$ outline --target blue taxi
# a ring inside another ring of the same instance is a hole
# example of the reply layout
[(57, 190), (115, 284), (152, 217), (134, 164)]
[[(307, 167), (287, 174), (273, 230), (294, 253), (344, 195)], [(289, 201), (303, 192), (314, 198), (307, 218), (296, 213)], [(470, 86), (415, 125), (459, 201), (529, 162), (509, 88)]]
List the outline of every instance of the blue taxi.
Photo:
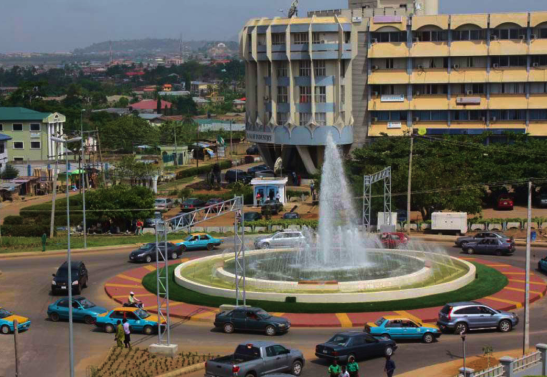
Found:
[(192, 233), (183, 240), (173, 242), (178, 246), (179, 246), (181, 251), (183, 252), (187, 250), (196, 250), (203, 249), (212, 250), (222, 244), (222, 240), (213, 237), (205, 233)]
[(0, 307), (0, 333), (4, 334), (8, 334), (14, 332), (14, 321), (17, 320), (18, 324), (18, 331), (29, 330), (31, 322), (28, 318), (16, 315), (13, 314), (4, 308)]
[[(119, 307), (105, 313), (98, 315), (95, 324), (98, 327), (108, 333), (114, 333), (116, 329), (117, 324), (125, 319), (129, 322), (130, 327), (135, 331), (144, 333), (146, 335), (150, 335), (156, 333), (158, 326), (158, 316), (150, 313), (143, 309), (131, 307)], [(161, 325), (165, 327), (165, 319), (161, 318)]]
[(442, 333), (436, 325), (424, 324), (404, 317), (396, 316), (385, 316), (374, 322), (370, 322), (365, 325), (364, 331), (372, 335), (394, 339), (420, 339), (425, 343), (431, 343), (436, 339), (440, 337)]
[(538, 262), (538, 270), (543, 272), (546, 273), (547, 273), (547, 257), (542, 259)]
[[(95, 304), (83, 297), (76, 297), (72, 299), (73, 315), (73, 319), (76, 321), (82, 321), (88, 324), (92, 324), (95, 322), (98, 315), (108, 312), (108, 310)], [(54, 303), (48, 306), (47, 312), (49, 319), (53, 322), (57, 322), (62, 319), (69, 320), (69, 298), (63, 298), (58, 300)]]

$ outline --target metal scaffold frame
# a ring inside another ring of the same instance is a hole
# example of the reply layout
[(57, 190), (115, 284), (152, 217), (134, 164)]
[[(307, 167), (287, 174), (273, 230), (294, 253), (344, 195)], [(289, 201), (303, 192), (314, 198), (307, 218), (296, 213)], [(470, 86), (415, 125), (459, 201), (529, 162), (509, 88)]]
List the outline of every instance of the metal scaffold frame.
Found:
[[(160, 212), (156, 212), (155, 222), (156, 230), (156, 257), (157, 297), (158, 329), (158, 345), (170, 345), (170, 333), (169, 298), (168, 243), (167, 234), (184, 230), (190, 232), (191, 228), (198, 224), (227, 214), (234, 213), (234, 246), (236, 286), (236, 305), (239, 306), (240, 300), (246, 306), (245, 279), (246, 281), (244, 235), (244, 222), (243, 213), (244, 197), (240, 196), (217, 204), (179, 215), (167, 220), (162, 220)], [(165, 330), (160, 324), (165, 321)], [(163, 243), (163, 247), (159, 246)]]
[(381, 171), (371, 175), (364, 176), (363, 210), (363, 224), (366, 230), (370, 232), (371, 224), (371, 218), (372, 186), (373, 184), (383, 180), (384, 184), (384, 214), (389, 215), (384, 217), (384, 225), (392, 225), (391, 194), (391, 166)]

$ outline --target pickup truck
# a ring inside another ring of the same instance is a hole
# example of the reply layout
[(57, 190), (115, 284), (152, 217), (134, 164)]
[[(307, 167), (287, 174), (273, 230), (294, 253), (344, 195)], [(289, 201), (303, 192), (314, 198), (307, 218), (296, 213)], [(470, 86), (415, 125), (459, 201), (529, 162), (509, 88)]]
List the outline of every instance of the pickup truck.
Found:
[(281, 345), (273, 342), (263, 341), (257, 341), (238, 345), (234, 354), (207, 361), (205, 367), (205, 377), (259, 377), (276, 373), (282, 373), (286, 372), (296, 376), (300, 376), (302, 372), (305, 362), (304, 356), (301, 351), (288, 349)]

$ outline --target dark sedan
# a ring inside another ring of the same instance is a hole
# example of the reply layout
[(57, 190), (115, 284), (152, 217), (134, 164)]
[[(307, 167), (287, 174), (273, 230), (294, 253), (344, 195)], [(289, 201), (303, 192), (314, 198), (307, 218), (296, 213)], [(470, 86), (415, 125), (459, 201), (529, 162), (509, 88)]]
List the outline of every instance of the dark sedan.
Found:
[(191, 212), (202, 208), (205, 207), (206, 203), (205, 201), (195, 198), (188, 198), (190, 199), (186, 199), (181, 205), (180, 208), (181, 212)]
[(246, 307), (239, 307), (232, 310), (224, 311), (217, 314), (214, 322), (214, 326), (221, 329), (226, 333), (232, 333), (237, 330), (255, 332), (264, 332), (266, 335), (271, 336), (288, 332), (291, 323), (285, 318), (272, 316), (268, 313), (260, 308)]
[(252, 179), (252, 177), (248, 174), (242, 170), (236, 169), (232, 169), (234, 170), (228, 170), (225, 175), (225, 181), (229, 183), (241, 182), (245, 184), (249, 184)]
[(213, 198), (211, 199), (210, 199), (206, 202), (205, 207), (212, 207), (211, 210), (213, 212), (220, 212), (222, 207), (222, 202), (223, 204), (224, 200), (220, 198)]
[(301, 218), (299, 214), (295, 212), (288, 212), (284, 214), (282, 218), (284, 219), (291, 220), (299, 219)]
[(270, 170), (270, 169), (267, 165), (263, 164), (265, 165), (260, 165), (252, 167), (247, 170), (247, 174), (252, 177), (256, 177), (255, 176), (257, 172)]
[(397, 348), (396, 344), (393, 340), (386, 338), (376, 338), (364, 332), (343, 332), (335, 335), (327, 342), (317, 345), (315, 354), (318, 358), (322, 358), (330, 360), (336, 359), (345, 364), (352, 356), (356, 360), (360, 360), (377, 357), (391, 356)]
[(256, 221), (260, 220), (262, 219), (262, 215), (260, 213), (256, 212), (246, 212), (248, 213), (244, 213), (243, 218), (245, 222)]
[(514, 242), (514, 240), (500, 232), (480, 232), (473, 236), (458, 237), (454, 244), (458, 247), (464, 247), (466, 243), (471, 242), (477, 242), (483, 239), (488, 238), (496, 238), (502, 240), (506, 242)]
[(469, 242), (462, 246), (463, 250), (468, 254), (480, 253), (481, 254), (494, 254), (499, 256), (504, 255), (512, 255), (515, 251), (515, 247), (514, 242), (506, 242), (497, 238), (487, 238), (474, 242)]
[[(156, 260), (156, 243), (149, 243), (143, 245), (138, 249), (130, 253), (129, 257), (129, 261), (134, 262), (144, 262), (149, 263)], [(180, 247), (168, 241), (168, 258), (173, 260), (178, 258), (180, 254)], [(160, 242), (159, 247), (162, 252), (162, 254), (165, 249), (164, 243)]]

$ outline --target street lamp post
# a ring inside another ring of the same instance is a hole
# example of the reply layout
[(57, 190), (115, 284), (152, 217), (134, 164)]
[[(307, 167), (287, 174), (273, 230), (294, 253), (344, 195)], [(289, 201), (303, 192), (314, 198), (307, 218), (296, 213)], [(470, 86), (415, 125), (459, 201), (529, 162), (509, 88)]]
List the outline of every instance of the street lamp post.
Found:
[(83, 128), (83, 114), (85, 111), (85, 109), (82, 109), (81, 114), (81, 146), (82, 162), (80, 171), (81, 175), (80, 185), (82, 189), (83, 211), (83, 229), (84, 245), (84, 249), (87, 249), (87, 241), (86, 212), (86, 204), (85, 195), (86, 185), (85, 181), (87, 171), (85, 167), (85, 151), (84, 147)]
[(70, 366), (70, 377), (74, 377), (74, 357), (73, 334), (73, 322), (72, 293), (72, 284), (71, 261), (70, 225), (69, 191), (68, 167), (69, 163), (68, 158), (68, 143), (80, 141), (82, 138), (75, 138), (67, 140), (56, 137), (51, 137), (52, 141), (66, 145), (65, 151), (66, 171), (66, 188), (67, 210), (67, 255), (68, 275), (68, 279), (67, 283), (68, 287), (69, 309), (69, 344)]

